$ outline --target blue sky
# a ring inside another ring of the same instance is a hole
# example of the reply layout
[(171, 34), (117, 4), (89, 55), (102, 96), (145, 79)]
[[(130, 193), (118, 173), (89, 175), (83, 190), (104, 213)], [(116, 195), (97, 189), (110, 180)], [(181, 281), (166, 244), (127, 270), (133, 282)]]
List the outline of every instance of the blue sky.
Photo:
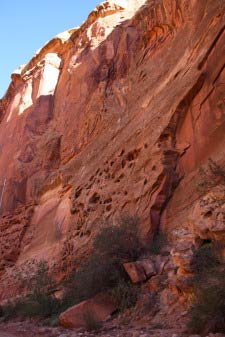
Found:
[(35, 2), (28, 0), (1, 0), (0, 19), (0, 42), (1, 46), (0, 59), (0, 97), (2, 97), (7, 89), (10, 81), (10, 75), (19, 65), (27, 63), (35, 52), (46, 42), (59, 33), (76, 26), (80, 25), (86, 18), (90, 12), (99, 3), (103, 0), (39, 0)]

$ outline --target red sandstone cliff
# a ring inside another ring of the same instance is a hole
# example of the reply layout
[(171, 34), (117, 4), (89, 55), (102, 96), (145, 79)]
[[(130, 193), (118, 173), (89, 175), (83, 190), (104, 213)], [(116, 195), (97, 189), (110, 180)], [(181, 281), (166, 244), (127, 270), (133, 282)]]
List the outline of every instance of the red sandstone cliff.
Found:
[[(217, 185), (206, 195), (199, 194), (195, 187), (200, 178), (199, 168), (206, 165), (209, 157), (221, 165), (225, 164), (224, 154), (225, 140), (225, 0), (130, 0), (124, 7), (109, 1), (98, 7), (81, 27), (64, 33), (47, 43), (32, 59), (28, 64), (12, 74), (12, 81), (6, 94), (0, 102), (0, 172), (2, 197), (0, 227), (0, 248), (1, 298), (12, 296), (16, 293), (15, 274), (17, 269), (26, 270), (34, 259), (46, 258), (54, 270), (65, 272), (70, 266), (71, 260), (87, 252), (89, 242), (98, 229), (99, 222), (109, 218), (113, 219), (123, 212), (138, 214), (141, 219), (140, 233), (146, 240), (151, 239), (159, 227), (170, 232), (172, 248), (171, 256), (178, 270), (171, 280), (172, 288), (181, 293), (186, 291), (186, 280), (189, 274), (188, 265), (192, 245), (199, 240), (215, 238), (220, 241), (224, 240), (224, 204), (216, 205), (214, 195), (222, 192)], [(4, 178), (6, 183), (3, 191)]]

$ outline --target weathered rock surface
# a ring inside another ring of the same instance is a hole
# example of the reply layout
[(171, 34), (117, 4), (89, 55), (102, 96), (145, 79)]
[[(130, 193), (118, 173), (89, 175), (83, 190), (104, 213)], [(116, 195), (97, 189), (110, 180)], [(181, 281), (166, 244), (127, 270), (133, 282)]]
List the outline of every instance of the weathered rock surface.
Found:
[[(74, 260), (79, 261), (89, 250), (92, 239), (98, 230), (100, 222), (115, 219), (122, 213), (136, 214), (141, 218), (140, 233), (146, 242), (151, 239), (158, 229), (167, 230), (172, 248), (171, 260), (167, 266), (169, 288), (162, 294), (162, 303), (175, 303), (189, 291), (190, 263), (195, 248), (205, 240), (213, 239), (225, 243), (225, 201), (223, 189), (224, 182), (211, 172), (206, 180), (214, 181), (214, 186), (209, 184), (199, 191), (199, 182), (203, 178), (201, 169), (207, 170), (209, 158), (224, 168), (225, 124), (225, 95), (224, 91), (225, 75), (225, 0), (138, 0), (123, 1), (106, 1), (95, 9), (82, 26), (59, 35), (44, 46), (27, 65), (20, 68), (12, 76), (12, 81), (6, 94), (0, 102), (0, 210), (1, 214), (0, 225), (0, 300), (17, 294), (15, 274), (21, 269), (28, 268), (32, 259), (48, 259), (52, 269), (59, 278), (69, 271)], [(160, 285), (152, 281), (149, 287), (157, 289)]]

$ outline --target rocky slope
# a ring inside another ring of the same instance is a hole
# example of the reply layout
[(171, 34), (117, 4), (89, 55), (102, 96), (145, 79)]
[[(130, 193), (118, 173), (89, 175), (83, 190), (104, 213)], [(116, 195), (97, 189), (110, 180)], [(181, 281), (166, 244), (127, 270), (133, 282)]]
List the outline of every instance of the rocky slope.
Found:
[[(188, 299), (189, 266), (193, 253), (193, 248), (206, 240), (224, 241), (225, 200), (223, 188), (216, 183), (208, 190), (199, 192), (198, 185), (202, 178), (202, 168), (208, 169), (208, 159), (212, 158), (221, 168), (224, 164), (225, 129), (225, 4), (224, 0), (131, 0), (127, 1), (106, 1), (95, 9), (82, 26), (59, 35), (44, 46), (27, 65), (20, 68), (12, 75), (12, 81), (5, 95), (0, 102), (0, 175), (1, 179), (0, 230), (0, 296), (1, 300), (17, 295), (17, 270), (24, 272), (31, 269), (33, 259), (48, 259), (53, 271), (60, 277), (67, 273), (74, 259), (78, 260), (88, 252), (91, 241), (102, 221), (116, 219), (121, 213), (138, 214), (141, 220), (140, 235), (149, 242), (159, 229), (168, 231), (171, 245), (171, 260), (175, 266), (169, 274), (169, 287), (163, 295), (165, 308), (169, 308), (179, 297), (182, 303)], [(171, 300), (171, 292), (177, 296)]]

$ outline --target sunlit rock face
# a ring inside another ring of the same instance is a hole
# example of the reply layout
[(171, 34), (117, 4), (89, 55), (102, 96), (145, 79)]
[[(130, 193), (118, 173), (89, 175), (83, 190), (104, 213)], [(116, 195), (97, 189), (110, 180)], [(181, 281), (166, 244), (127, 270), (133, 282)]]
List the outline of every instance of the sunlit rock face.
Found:
[(0, 159), (1, 265), (1, 298), (16, 295), (15, 269), (29, 270), (32, 259), (47, 259), (59, 278), (69, 271), (73, 260), (77, 261), (88, 252), (92, 238), (99, 229), (99, 224), (107, 220), (115, 221), (122, 212), (140, 216), (140, 235), (148, 242), (160, 228), (170, 233), (174, 249), (171, 255), (181, 272), (173, 280), (173, 284), (179, 283), (188, 272), (188, 263), (192, 248), (197, 236), (204, 240), (199, 228), (199, 218), (204, 217), (201, 200), (202, 196), (195, 187), (200, 176), (199, 168), (206, 165), (209, 157), (223, 165), (224, 161), (223, 149), (225, 144), (224, 127), (224, 63), (225, 42), (224, 23), (225, 2), (221, 0), (206, 1), (184, 0), (128, 0), (105, 1), (93, 11), (83, 25), (57, 36), (36, 53), (30, 62), (12, 75), (12, 81), (6, 94), (0, 102)]

